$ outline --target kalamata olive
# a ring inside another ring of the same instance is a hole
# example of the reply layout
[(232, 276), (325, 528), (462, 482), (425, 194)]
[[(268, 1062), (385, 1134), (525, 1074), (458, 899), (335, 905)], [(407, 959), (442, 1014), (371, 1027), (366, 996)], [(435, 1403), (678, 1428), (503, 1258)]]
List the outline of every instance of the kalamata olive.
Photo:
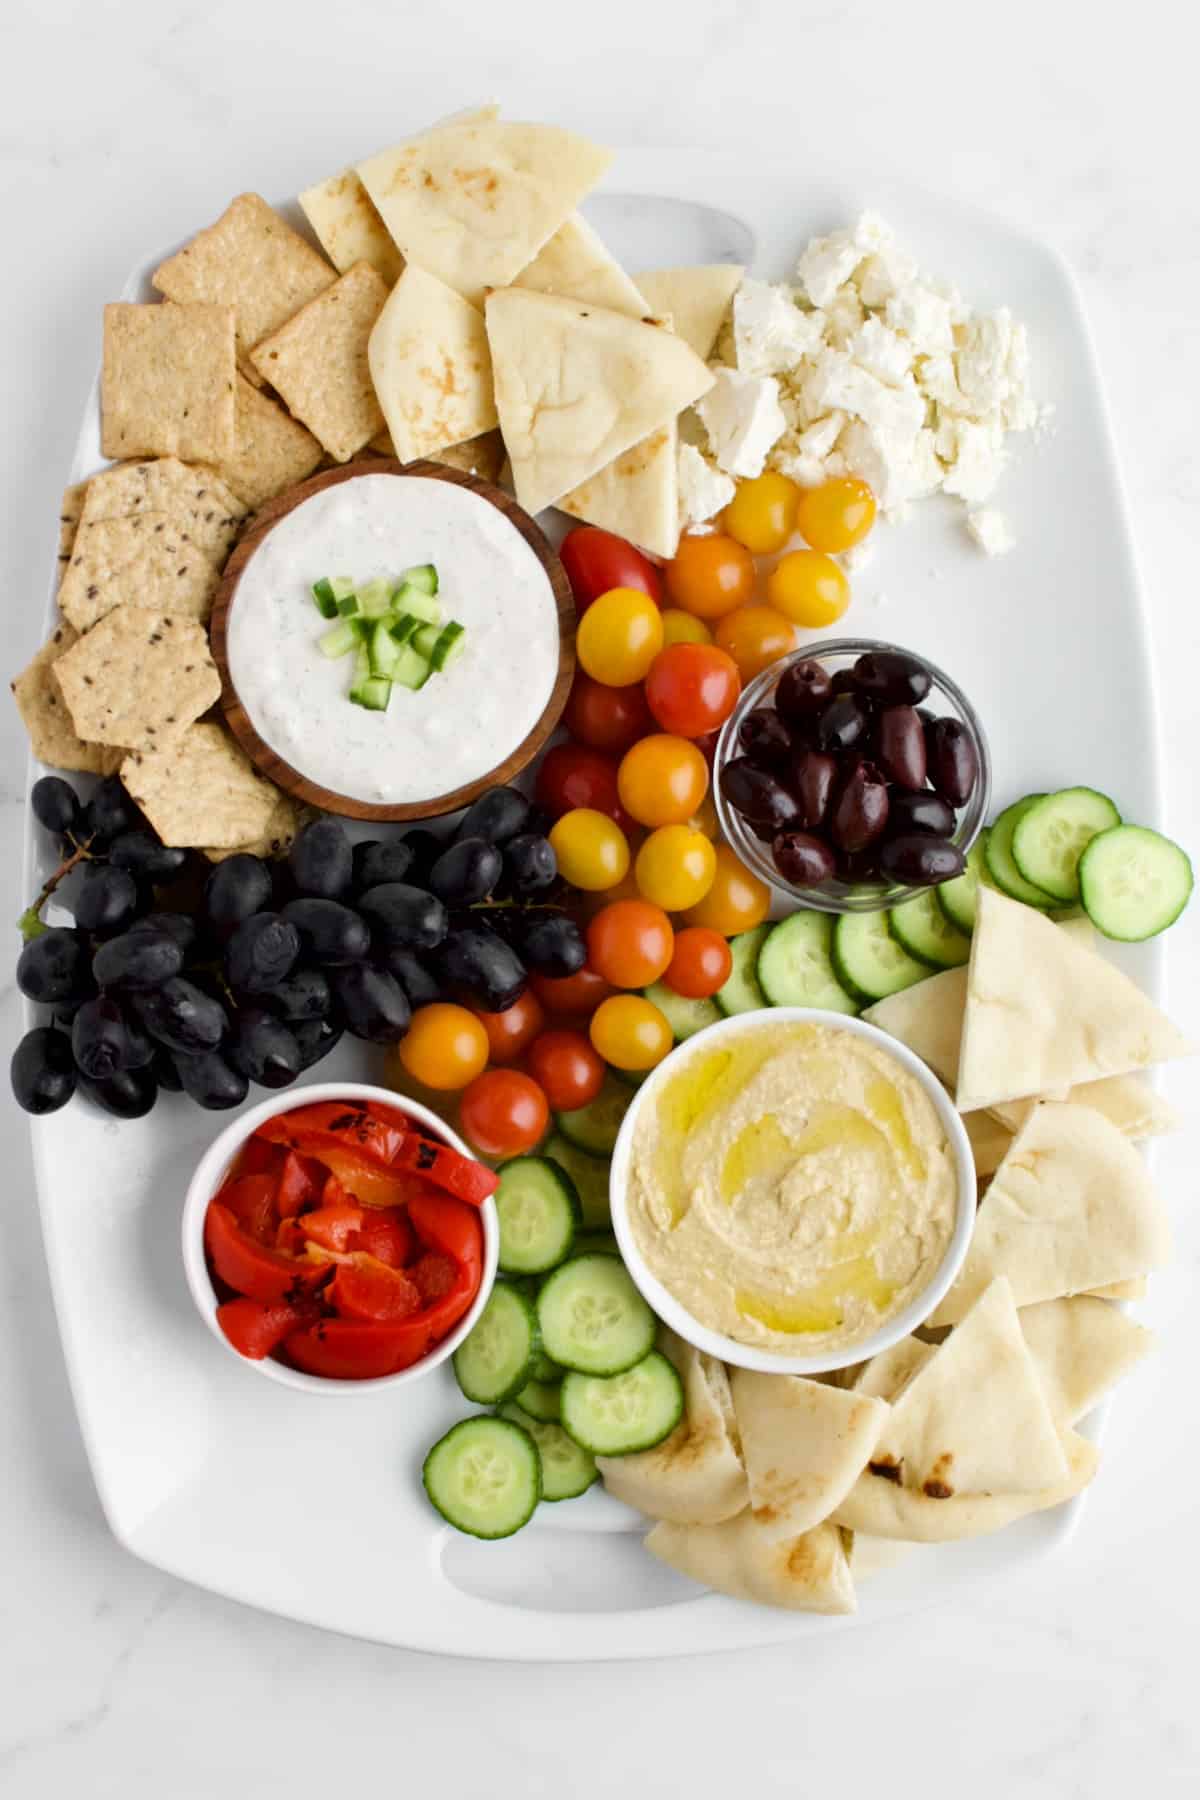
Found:
[(860, 691), (888, 705), (903, 704), (915, 705), (926, 697), (932, 685), (932, 678), (928, 669), (915, 658), (900, 652), (881, 651), (864, 653), (855, 662), (853, 672), (856, 685)]
[(833, 674), (831, 684), (831, 696), (836, 697), (843, 694), (859, 692), (858, 684), (852, 667), (843, 667)]
[(925, 786), (927, 768), (926, 743), (922, 724), (915, 708), (905, 705), (887, 707), (879, 713), (875, 726), (874, 754), (886, 777), (903, 788), (919, 791)]
[(950, 716), (936, 719), (929, 729), (929, 777), (935, 790), (953, 806), (964, 806), (973, 792), (979, 771), (978, 755), (969, 730), (963, 722)]
[(798, 819), (798, 806), (792, 795), (775, 776), (751, 763), (747, 757), (739, 757), (726, 764), (721, 771), (720, 784), (723, 797), (743, 817), (757, 824), (773, 826), (776, 832), (788, 830)]
[(788, 774), (788, 787), (799, 805), (797, 824), (806, 832), (822, 825), (826, 816), (837, 772), (837, 761), (830, 753), (802, 747), (794, 755)]
[(852, 749), (862, 740), (868, 729), (869, 717), (867, 710), (855, 695), (844, 694), (830, 701), (817, 718), (815, 731), (816, 743), (821, 750), (839, 751)]
[(765, 707), (752, 709), (741, 721), (738, 728), (738, 741), (741, 751), (753, 762), (764, 767), (775, 767), (785, 763), (793, 747), (792, 736), (778, 712)]
[(808, 832), (797, 831), (776, 835), (772, 845), (773, 860), (782, 879), (793, 886), (803, 888), (815, 887), (829, 880), (835, 872), (835, 859), (832, 849), (824, 840)]
[(922, 886), (940, 884), (961, 874), (966, 860), (958, 847), (944, 839), (920, 832), (894, 837), (885, 842), (880, 851), (879, 865), (883, 873), (895, 882)]
[(897, 787), (890, 790), (889, 833), (894, 836), (916, 832), (924, 832), (940, 837), (949, 837), (955, 829), (955, 811), (940, 796), (928, 791), (916, 792)]
[(873, 764), (863, 759), (858, 759), (844, 770), (833, 797), (829, 820), (830, 837), (839, 849), (850, 852), (862, 851), (882, 835), (887, 825), (889, 808), (888, 793), (881, 771)]
[(840, 879), (849, 884), (862, 884), (868, 882), (879, 882), (879, 844), (876, 842), (859, 851), (839, 853), (836, 860), (836, 872)]
[(775, 692), (775, 707), (784, 723), (794, 729), (803, 729), (833, 696), (833, 681), (825, 667), (815, 659), (805, 658), (789, 665), (781, 676)]

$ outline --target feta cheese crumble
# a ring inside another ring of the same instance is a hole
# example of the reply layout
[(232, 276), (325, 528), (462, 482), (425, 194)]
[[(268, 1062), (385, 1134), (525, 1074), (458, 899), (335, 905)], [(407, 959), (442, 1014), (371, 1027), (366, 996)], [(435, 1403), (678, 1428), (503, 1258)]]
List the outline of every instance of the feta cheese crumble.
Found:
[(733, 499), (736, 490), (734, 480), (714, 467), (695, 446), (683, 443), (678, 450), (678, 498), (681, 530), (692, 530), (705, 525)]
[(1015, 538), (1007, 518), (1000, 510), (987, 508), (970, 512), (967, 517), (967, 529), (974, 542), (990, 556), (1004, 555), (1015, 546)]
[(778, 382), (771, 376), (754, 376), (735, 369), (717, 368), (714, 385), (695, 406), (706, 429), (717, 466), (726, 474), (737, 478), (753, 478), (762, 473), (768, 453), (788, 426), (779, 402)]

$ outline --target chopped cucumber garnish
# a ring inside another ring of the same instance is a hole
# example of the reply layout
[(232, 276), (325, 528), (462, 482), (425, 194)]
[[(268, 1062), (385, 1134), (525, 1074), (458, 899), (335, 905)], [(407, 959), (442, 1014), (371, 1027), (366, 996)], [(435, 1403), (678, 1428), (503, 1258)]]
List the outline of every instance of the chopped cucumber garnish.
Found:
[(369, 648), (369, 656), (372, 675), (390, 680), (394, 677), (395, 666), (401, 655), (401, 648), (392, 635), (385, 620), (380, 620), (373, 627)]
[(407, 571), (402, 581), (431, 596), (437, 594), (440, 587), (436, 567), (431, 564), (415, 566)]
[(360, 608), (358, 596), (352, 591), (336, 601), (336, 611), (341, 617), (350, 618), (359, 614)]
[(430, 623), (419, 623), (414, 620), (415, 627), (411, 640), (416, 650), (422, 655), (431, 661), (433, 651), (441, 635), (441, 626)]
[(359, 635), (349, 620), (340, 620), (321, 636), (318, 646), (323, 656), (332, 660), (348, 655), (359, 647)]
[(423, 687), (433, 672), (431, 663), (416, 651), (411, 644), (406, 644), (400, 648), (393, 676), (394, 681), (411, 690), (416, 691)]
[(369, 677), (365, 681), (357, 682), (351, 689), (349, 695), (351, 702), (371, 711), (385, 711), (389, 704), (393, 683), (385, 678)]
[(441, 672), (451, 666), (461, 655), (465, 648), (465, 628), (457, 621), (451, 620), (444, 626), (430, 654), (430, 660), (435, 671)]
[(359, 609), (365, 617), (375, 619), (384, 617), (391, 609), (391, 592), (389, 583), (380, 577), (363, 584), (357, 591)]
[(424, 589), (417, 586), (410, 581), (405, 581), (392, 594), (389, 602), (391, 610), (398, 612), (410, 612), (422, 622), (433, 624), (439, 624), (442, 616), (440, 604)]
[(386, 711), (395, 684), (415, 693), (435, 674), (449, 667), (465, 651), (465, 627), (457, 620), (444, 621), (437, 599), (438, 579), (436, 568), (429, 563), (410, 569), (398, 583), (379, 576), (356, 587), (351, 577), (321, 577), (312, 584), (313, 601), (322, 617), (333, 622), (317, 641), (322, 655), (332, 661), (357, 652), (354, 678), (348, 696), (353, 703), (373, 711)]

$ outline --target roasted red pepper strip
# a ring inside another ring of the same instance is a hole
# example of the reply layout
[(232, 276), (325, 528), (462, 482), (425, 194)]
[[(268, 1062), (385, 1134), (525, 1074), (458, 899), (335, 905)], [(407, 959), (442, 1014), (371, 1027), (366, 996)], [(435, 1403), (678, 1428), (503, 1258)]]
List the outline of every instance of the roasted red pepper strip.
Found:
[(276, 1231), (275, 1202), (277, 1183), (273, 1174), (260, 1173), (239, 1176), (225, 1182), (219, 1192), (219, 1199), (233, 1214), (240, 1226), (261, 1244), (274, 1245)]
[(323, 1319), (310, 1328), (293, 1333), (284, 1340), (283, 1350), (294, 1366), (306, 1372), (331, 1379), (366, 1379), (392, 1374), (421, 1360), (433, 1346), (432, 1326), (421, 1313), (408, 1320), (387, 1325), (334, 1318)]
[(340, 1317), (378, 1322), (392, 1322), (408, 1318), (421, 1311), (424, 1295), (404, 1271), (392, 1269), (366, 1253), (358, 1252), (339, 1266), (327, 1294)]
[(423, 1303), (427, 1305), (440, 1300), (454, 1291), (458, 1285), (459, 1271), (463, 1266), (444, 1253), (436, 1251), (428, 1251), (412, 1265), (409, 1273)]
[(280, 1219), (294, 1218), (304, 1207), (316, 1203), (325, 1171), (318, 1164), (289, 1150), (284, 1154), (278, 1177), (276, 1196), (276, 1211)]
[(311, 1310), (283, 1302), (265, 1302), (244, 1297), (240, 1297), (218, 1306), (216, 1316), (223, 1332), (232, 1346), (244, 1356), (253, 1360), (261, 1360), (275, 1350), (284, 1339), (311, 1318)]
[(351, 1244), (351, 1249), (364, 1251), (392, 1268), (401, 1268), (411, 1260), (414, 1248), (414, 1233), (406, 1213), (399, 1209), (369, 1209), (364, 1209), (362, 1226)]
[(336, 1146), (316, 1152), (326, 1169), (339, 1180), (347, 1194), (364, 1206), (392, 1208), (404, 1205), (417, 1187), (413, 1176), (396, 1170), (386, 1169), (348, 1150)]
[(404, 1138), (394, 1162), (396, 1168), (420, 1175), (440, 1189), (460, 1200), (478, 1206), (494, 1193), (498, 1185), (499, 1177), (493, 1170), (447, 1146), (413, 1133)]
[(302, 1237), (329, 1251), (344, 1252), (351, 1248), (351, 1241), (362, 1228), (364, 1217), (362, 1209), (353, 1203), (344, 1202), (324, 1205), (299, 1217), (296, 1222)]
[(238, 1294), (261, 1301), (293, 1299), (322, 1279), (328, 1271), (321, 1266), (263, 1246), (241, 1228), (230, 1209), (215, 1199), (208, 1208), (205, 1220), (205, 1246), (216, 1275)]
[(277, 1167), (279, 1153), (277, 1147), (256, 1134), (244, 1142), (230, 1173), (235, 1176), (270, 1173)]
[(322, 1150), (340, 1148), (385, 1167), (393, 1163), (406, 1133), (393, 1117), (378, 1116), (370, 1107), (349, 1101), (317, 1104), (274, 1116), (258, 1128), (257, 1136), (271, 1143), (286, 1145), (305, 1154), (312, 1154), (323, 1160)]
[(413, 1197), (408, 1208), (410, 1221), (422, 1244), (428, 1249), (441, 1252), (474, 1274), (476, 1287), (481, 1274), (483, 1255), (483, 1233), (478, 1211), (465, 1203), (435, 1192), (427, 1192)]

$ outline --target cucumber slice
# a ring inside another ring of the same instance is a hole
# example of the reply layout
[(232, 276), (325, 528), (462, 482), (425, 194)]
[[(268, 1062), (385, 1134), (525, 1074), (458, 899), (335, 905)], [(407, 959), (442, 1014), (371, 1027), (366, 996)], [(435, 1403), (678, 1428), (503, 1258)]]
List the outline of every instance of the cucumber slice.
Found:
[(663, 1014), (671, 1028), (677, 1042), (681, 1042), (720, 1020), (723, 1016), (719, 1009), (711, 1000), (687, 998), (676, 993), (662, 980), (643, 990), (644, 997), (657, 1007)]
[(837, 920), (833, 941), (833, 961), (838, 977), (846, 987), (861, 995), (864, 1001), (881, 1000), (927, 977), (930, 969), (909, 955), (889, 930), (886, 912), (843, 914)]
[(318, 639), (318, 647), (322, 655), (332, 660), (341, 658), (358, 649), (360, 644), (360, 636), (352, 621), (348, 619), (340, 619)]
[(534, 1359), (529, 1377), (529, 1382), (545, 1385), (556, 1385), (560, 1383), (565, 1371), (540, 1349)]
[(352, 588), (349, 592), (338, 597), (336, 603), (336, 614), (343, 618), (353, 618), (359, 616), (360, 608), (358, 598)]
[(1033, 794), (1020, 799), (1001, 812), (990, 828), (985, 847), (985, 864), (988, 874), (998, 889), (1010, 897), (1043, 910), (1050, 910), (1056, 905), (1053, 897), (1023, 877), (1012, 856), (1012, 841), (1017, 826), (1025, 815), (1045, 795)]
[(912, 957), (934, 969), (962, 966), (969, 960), (971, 938), (952, 924), (937, 900), (935, 890), (928, 890), (892, 908), (887, 916), (889, 928), (896, 940)]
[(1071, 903), (1079, 899), (1078, 865), (1084, 850), (1095, 836), (1122, 824), (1121, 815), (1110, 798), (1091, 788), (1081, 786), (1062, 790), (1038, 799), (1024, 811), (1014, 828), (1011, 844), (1012, 858), (1023, 878), (1061, 903)]
[(596, 1254), (604, 1254), (620, 1258), (620, 1249), (614, 1234), (609, 1231), (582, 1232), (576, 1239), (575, 1255)]
[(444, 671), (458, 661), (466, 649), (465, 628), (459, 621), (451, 620), (442, 629), (430, 653), (430, 660), (435, 671)]
[(543, 1157), (528, 1155), (512, 1159), (501, 1167), (495, 1197), (499, 1226), (499, 1267), (505, 1274), (540, 1274), (557, 1266), (570, 1255), (581, 1213), (580, 1198), (568, 1173), (558, 1164)]
[(436, 595), (439, 590), (438, 574), (435, 566), (431, 564), (419, 565), (409, 569), (403, 578), (404, 583), (429, 596)]
[(356, 590), (359, 610), (363, 617), (372, 620), (381, 619), (390, 612), (392, 605), (390, 584), (382, 578), (376, 578), (365, 583)]
[(531, 1301), (515, 1288), (499, 1282), (494, 1288), (478, 1320), (453, 1355), (452, 1364), (460, 1389), (467, 1399), (483, 1405), (495, 1405), (517, 1394), (533, 1376), (540, 1340), (535, 1311)]
[(486, 1539), (505, 1538), (520, 1529), (531, 1518), (542, 1492), (541, 1460), (538, 1449), (529, 1433), (509, 1419), (476, 1416), (457, 1423), (429, 1450), (422, 1468), (423, 1485), (432, 1504), (446, 1521), (464, 1534)]
[(410, 579), (406, 579), (389, 596), (389, 608), (395, 612), (410, 613), (422, 623), (437, 625), (441, 623), (442, 611), (440, 604), (431, 597), (431, 592), (417, 585)]
[(596, 1099), (583, 1108), (557, 1113), (554, 1118), (558, 1132), (577, 1148), (596, 1156), (610, 1156), (615, 1145), (621, 1122), (632, 1098), (632, 1091), (625, 1085), (607, 1078)]
[(606, 1229), (610, 1223), (609, 1182), (609, 1159), (583, 1151), (557, 1132), (549, 1138), (543, 1148), (545, 1157), (561, 1168), (573, 1184), (580, 1200), (583, 1226), (588, 1229)]
[(554, 1422), (560, 1418), (560, 1400), (561, 1376), (550, 1383), (531, 1379), (515, 1396), (517, 1403), (532, 1416), (541, 1421)]
[(1155, 935), (1173, 923), (1186, 907), (1193, 888), (1193, 868), (1187, 855), (1175, 842), (1148, 828), (1121, 824), (1092, 838), (1079, 861), (1080, 892), (1089, 919), (1107, 938), (1136, 943)]
[(621, 1262), (609, 1255), (577, 1256), (561, 1266), (543, 1283), (537, 1298), (538, 1318), (546, 1353), (566, 1368), (593, 1375), (610, 1375), (622, 1372), (641, 1360), (654, 1345), (656, 1319)]
[(393, 683), (390, 679), (369, 676), (365, 679), (356, 681), (349, 691), (349, 700), (367, 710), (381, 712), (388, 709)]
[(732, 937), (730, 944), (733, 965), (729, 978), (715, 996), (715, 1003), (724, 1016), (764, 1009), (768, 1004), (757, 977), (757, 963), (762, 948), (773, 927), (767, 923)]
[(938, 902), (950, 923), (969, 936), (973, 933), (978, 905), (978, 889), (985, 867), (985, 850), (987, 835), (986, 829), (976, 841), (968, 854), (964, 871), (961, 875), (933, 889)]
[(814, 911), (800, 911), (770, 928), (760, 950), (757, 966), (757, 978), (768, 1005), (809, 1007), (852, 1015), (858, 1011), (858, 1005), (839, 980), (831, 952), (834, 930), (830, 916)]
[(393, 636), (386, 620), (380, 620), (373, 627), (368, 648), (372, 676), (391, 680), (401, 654), (401, 647)]
[(510, 1420), (528, 1432), (537, 1447), (541, 1463), (542, 1497), (546, 1502), (557, 1502), (580, 1496), (598, 1479), (598, 1469), (593, 1456), (569, 1436), (559, 1424), (539, 1421), (524, 1411), (518, 1403), (510, 1401), (498, 1409), (500, 1416)]
[(323, 618), (331, 620), (338, 616), (339, 608), (339, 601), (353, 593), (353, 582), (347, 577), (322, 578), (312, 584), (311, 591), (318, 610)]
[(669, 1435), (683, 1415), (683, 1388), (677, 1371), (661, 1352), (651, 1350), (637, 1365), (622, 1373), (602, 1379), (569, 1371), (563, 1382), (562, 1423), (572, 1438), (584, 1448), (597, 1455), (620, 1456), (651, 1448)]
[(414, 649), (412, 645), (406, 643), (400, 649), (393, 677), (394, 681), (411, 690), (416, 691), (423, 687), (432, 674), (432, 665)]

